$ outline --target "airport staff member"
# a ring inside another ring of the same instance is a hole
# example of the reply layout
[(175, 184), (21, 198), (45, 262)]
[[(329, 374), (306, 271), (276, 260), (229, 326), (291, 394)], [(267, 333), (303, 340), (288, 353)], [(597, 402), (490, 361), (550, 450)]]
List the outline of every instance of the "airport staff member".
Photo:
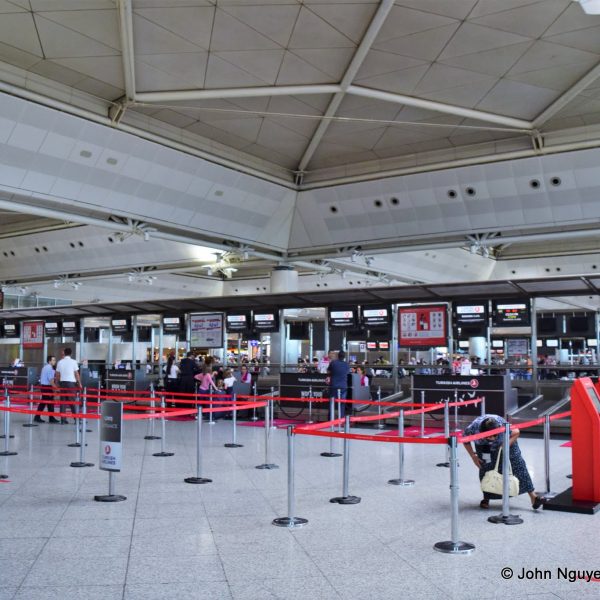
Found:
[[(72, 349), (68, 347), (63, 350), (64, 356), (58, 363), (56, 368), (55, 381), (59, 388), (69, 391), (76, 388), (81, 388), (81, 384), (78, 363), (72, 357)], [(63, 402), (76, 400), (74, 395), (63, 396)], [(77, 414), (78, 410), (76, 405), (70, 404), (72, 414)], [(61, 418), (61, 423), (68, 423), (67, 418)]]
[[(330, 377), (330, 397), (337, 398), (346, 399), (348, 380), (348, 375), (350, 372), (350, 366), (345, 360), (346, 355), (344, 351), (339, 351), (337, 359), (330, 362), (328, 369), (328, 373)], [(345, 416), (345, 403), (340, 403), (341, 417)]]
[[(37, 410), (42, 412), (46, 407), (50, 414), (51, 412), (48, 422), (51, 423), (60, 423), (52, 414), (54, 411), (54, 406), (55, 370), (56, 358), (50, 354), (47, 358), (47, 362), (41, 371), (40, 380), (40, 384), (42, 388), (41, 398), (42, 402), (38, 405)], [(40, 415), (36, 415), (33, 422), (40, 423), (44, 422)]]

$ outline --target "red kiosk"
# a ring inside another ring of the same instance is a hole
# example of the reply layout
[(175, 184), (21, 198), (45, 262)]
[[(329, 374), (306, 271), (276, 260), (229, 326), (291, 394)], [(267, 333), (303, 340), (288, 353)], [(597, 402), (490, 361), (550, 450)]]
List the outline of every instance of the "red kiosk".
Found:
[(551, 499), (544, 505), (544, 509), (587, 514), (595, 514), (600, 508), (600, 388), (595, 387), (590, 378), (581, 378), (574, 381), (571, 390), (572, 467), (572, 487)]

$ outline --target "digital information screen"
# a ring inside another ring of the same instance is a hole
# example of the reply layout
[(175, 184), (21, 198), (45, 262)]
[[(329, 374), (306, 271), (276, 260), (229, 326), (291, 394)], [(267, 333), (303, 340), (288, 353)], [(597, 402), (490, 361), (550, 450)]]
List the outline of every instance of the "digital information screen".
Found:
[(388, 307), (382, 307), (378, 308), (362, 308), (362, 320), (364, 325), (368, 328), (389, 327), (391, 321), (390, 308)]
[(76, 336), (79, 332), (79, 323), (76, 321), (63, 321), (62, 326), (63, 335), (68, 336)]
[(487, 304), (483, 303), (477, 304), (460, 304), (454, 306), (454, 325), (458, 327), (477, 325), (480, 326), (486, 326), (488, 323)]
[(492, 340), (492, 348), (501, 349), (505, 348), (504, 347), (504, 342), (501, 340)]
[(329, 324), (330, 328), (355, 329), (356, 327), (356, 312), (352, 309), (342, 309), (332, 308), (329, 312)]
[(129, 332), (129, 319), (112, 319), (111, 324), (113, 333), (120, 334)]
[(493, 310), (493, 325), (496, 327), (519, 326), (531, 326), (529, 305), (526, 301), (494, 301)]
[(57, 322), (45, 322), (45, 331), (46, 335), (51, 336), (56, 336), (60, 335), (60, 324)]
[(264, 313), (258, 313), (254, 312), (253, 315), (253, 330), (260, 332), (275, 332), (279, 330), (278, 316), (274, 312)]
[(599, 398), (597, 393), (595, 387), (591, 386), (586, 386), (586, 390), (591, 398), (595, 406), (596, 410), (600, 413), (600, 398)]
[(9, 323), (5, 322), (2, 327), (3, 336), (6, 338), (14, 338), (19, 337), (19, 331), (18, 327), (16, 323)]
[(238, 332), (247, 332), (249, 329), (249, 315), (245, 313), (237, 313), (235, 314), (228, 314), (226, 317), (226, 328), (227, 332), (233, 333)]
[(545, 346), (549, 348), (555, 348), (559, 347), (559, 340), (557, 339), (546, 339), (545, 342)]
[(386, 351), (390, 349), (389, 342), (379, 342), (378, 345), (379, 350), (386, 350)]
[(177, 332), (181, 331), (182, 318), (175, 316), (175, 317), (163, 317), (163, 330), (165, 333), (172, 332)]
[(447, 310), (446, 306), (413, 306), (415, 307), (399, 308), (399, 342), (400, 346), (419, 346), (426, 347), (445, 346), (447, 342)]
[(367, 342), (367, 344), (366, 345), (368, 350), (376, 350), (377, 348), (377, 342)]

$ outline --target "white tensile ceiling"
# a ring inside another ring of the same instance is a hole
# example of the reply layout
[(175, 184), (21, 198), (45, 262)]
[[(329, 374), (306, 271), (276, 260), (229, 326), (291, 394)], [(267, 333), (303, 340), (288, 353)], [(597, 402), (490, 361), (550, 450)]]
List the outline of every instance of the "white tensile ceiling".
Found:
[(277, 172), (290, 181), (299, 170), (308, 182), (387, 168), (391, 168), (477, 156), (490, 157), (504, 152), (532, 150), (532, 144), (568, 135), (569, 142), (591, 138), (589, 128), (600, 121), (600, 84), (593, 71), (600, 62), (600, 16), (587, 15), (573, 0), (308, 0), (36, 0), (0, 0), (0, 58), (12, 74), (0, 74), (0, 80), (14, 81), (16, 67), (38, 83), (46, 80), (50, 96), (62, 85), (103, 101), (106, 112), (124, 99), (127, 110), (117, 118), (175, 139), (185, 135), (186, 143), (209, 149), (216, 155), (235, 155), (240, 163)]

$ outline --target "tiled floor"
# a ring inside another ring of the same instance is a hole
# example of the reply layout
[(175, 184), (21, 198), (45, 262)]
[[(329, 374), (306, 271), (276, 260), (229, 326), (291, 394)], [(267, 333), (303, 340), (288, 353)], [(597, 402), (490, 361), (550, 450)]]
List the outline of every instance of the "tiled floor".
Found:
[[(350, 493), (362, 496), (361, 504), (344, 506), (329, 503), (329, 498), (341, 494), (342, 458), (321, 458), (328, 440), (310, 437), (296, 439), (296, 480), (297, 514), (310, 520), (305, 528), (291, 531), (270, 525), (273, 517), (286, 516), (286, 431), (273, 431), (273, 460), (282, 467), (275, 471), (257, 470), (253, 467), (263, 461), (263, 429), (240, 426), (237, 438), (245, 447), (227, 450), (222, 444), (230, 439), (230, 421), (204, 427), (204, 471), (215, 482), (205, 485), (188, 485), (182, 479), (195, 473), (195, 422), (167, 422), (167, 449), (176, 452), (172, 458), (153, 457), (161, 442), (143, 440), (146, 424), (127, 421), (124, 446), (125, 468), (117, 477), (117, 492), (127, 495), (127, 501), (115, 504), (96, 503), (92, 497), (107, 492), (107, 475), (96, 468), (80, 469), (68, 467), (78, 451), (65, 445), (73, 439), (73, 427), (44, 425), (31, 429), (20, 427), (24, 420), (17, 416), (13, 423), (15, 457), (0, 458), (0, 471), (10, 474), (10, 483), (0, 483), (0, 600), (68, 600), (239, 599), (386, 599), (390, 598), (484, 600), (490, 598), (532, 598), (536, 600), (600, 597), (600, 583), (556, 580), (556, 568), (600, 569), (600, 517), (532, 511), (525, 495), (513, 501), (514, 510), (524, 518), (524, 524), (512, 527), (488, 524), (486, 517), (500, 511), (498, 502), (489, 513), (479, 510), (479, 484), (475, 469), (461, 448), (460, 537), (477, 545), (472, 556), (443, 555), (433, 550), (433, 543), (450, 538), (448, 470), (434, 465), (444, 457), (441, 446), (410, 445), (406, 447), (406, 476), (417, 480), (413, 489), (388, 486), (387, 479), (397, 476), (397, 447), (385, 443), (352, 442)], [(569, 486), (571, 450), (552, 441), (553, 484), (558, 492)], [(543, 486), (542, 441), (524, 438), (520, 443), (536, 484)], [(552, 580), (528, 581), (515, 578), (522, 569), (551, 569)], [(95, 422), (89, 437), (88, 459), (98, 463), (98, 440)], [(516, 576), (508, 581), (501, 578), (501, 568), (512, 567)]]

